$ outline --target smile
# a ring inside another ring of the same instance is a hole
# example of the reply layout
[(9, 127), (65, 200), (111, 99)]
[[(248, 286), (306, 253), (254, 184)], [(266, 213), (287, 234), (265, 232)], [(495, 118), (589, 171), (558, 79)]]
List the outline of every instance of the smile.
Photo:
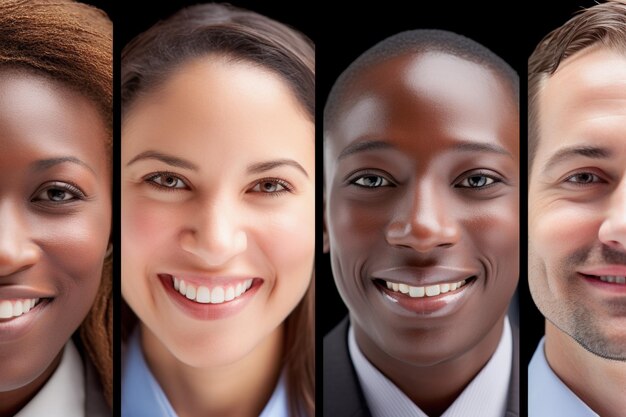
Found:
[(599, 279), (604, 282), (622, 284), (626, 284), (626, 276), (600, 276), (595, 278)]
[(427, 297), (431, 297), (457, 290), (459, 288), (466, 284), (466, 280), (460, 280), (462, 281), (451, 283), (438, 284), (427, 286), (412, 286), (405, 284), (388, 281), (384, 281), (388, 289), (394, 292), (398, 292), (404, 294), (406, 294), (410, 297), (414, 298)]
[(243, 295), (252, 285), (254, 279), (249, 279), (230, 285), (218, 285), (210, 287), (204, 286), (197, 286), (186, 281), (172, 276), (172, 282), (174, 289), (191, 301), (203, 304), (219, 304), (231, 301)]
[(0, 319), (9, 319), (21, 316), (29, 312), (33, 307), (39, 303), (40, 299), (38, 298), (33, 298), (29, 299), (25, 299), (7, 300), (0, 301)]

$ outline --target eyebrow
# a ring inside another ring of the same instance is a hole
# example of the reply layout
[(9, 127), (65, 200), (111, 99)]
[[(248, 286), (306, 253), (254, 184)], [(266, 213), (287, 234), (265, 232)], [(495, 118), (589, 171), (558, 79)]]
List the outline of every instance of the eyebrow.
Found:
[(290, 159), (278, 159), (269, 161), (256, 163), (252, 164), (247, 167), (247, 172), (255, 174), (262, 173), (277, 167), (284, 166), (291, 166), (299, 170), (308, 178), (309, 176), (306, 170), (299, 163), (294, 160)]
[(69, 163), (76, 164), (88, 169), (93, 173), (96, 174), (95, 170), (86, 163), (78, 158), (71, 156), (63, 156), (61, 157), (57, 157), (44, 159), (35, 161), (31, 166), (33, 170), (39, 171), (43, 171), (53, 167), (60, 164)]
[[(455, 144), (452, 148), (452, 150), (460, 152), (475, 152), (492, 153), (509, 156), (513, 159), (513, 155), (507, 150), (499, 145), (485, 142), (462, 141)], [(338, 156), (337, 160), (341, 160), (350, 155), (361, 152), (383, 149), (395, 148), (395, 146), (387, 142), (379, 140), (372, 141), (365, 141), (354, 143), (346, 147)]]
[(546, 163), (543, 170), (544, 172), (561, 163), (569, 159), (580, 156), (592, 159), (607, 159), (611, 157), (612, 153), (609, 149), (593, 146), (569, 146), (561, 149), (551, 156)]
[(175, 156), (162, 153), (155, 151), (149, 150), (139, 154), (129, 161), (126, 166), (130, 166), (130, 165), (139, 161), (146, 160), (155, 160), (160, 161), (174, 167), (182, 168), (197, 171), (199, 170), (199, 167), (195, 164), (189, 161)]

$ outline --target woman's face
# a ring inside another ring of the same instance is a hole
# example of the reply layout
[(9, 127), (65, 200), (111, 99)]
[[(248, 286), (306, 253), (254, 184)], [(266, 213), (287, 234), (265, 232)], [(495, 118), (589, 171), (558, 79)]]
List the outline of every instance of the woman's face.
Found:
[(484, 66), (450, 55), (432, 52), (419, 55), (407, 55), (380, 63), (362, 72), (350, 87), (339, 108), (341, 117), (325, 130), (325, 213), (326, 249), (330, 250), (333, 272), (339, 292), (348, 306), (358, 333), (388, 356), (413, 364), (432, 364), (456, 357), (478, 344), (503, 316), (518, 280), (519, 248), (519, 156), (518, 109), (510, 89), (502, 80)]
[(111, 228), (111, 171), (106, 144), (108, 134), (102, 118), (92, 102), (62, 84), (27, 71), (3, 70), (0, 74), (0, 223), (0, 361), (2, 368), (0, 375), (0, 392), (7, 392), (33, 384), (51, 365), (91, 307), (99, 285)]
[(122, 125), (122, 292), (125, 299), (149, 331), (181, 362), (198, 367), (229, 363), (249, 353), (279, 326), (302, 298), (310, 282), (314, 257), (314, 126), (284, 82), (272, 73), (246, 63), (233, 63), (219, 57), (208, 57), (185, 64), (155, 91), (135, 102)]

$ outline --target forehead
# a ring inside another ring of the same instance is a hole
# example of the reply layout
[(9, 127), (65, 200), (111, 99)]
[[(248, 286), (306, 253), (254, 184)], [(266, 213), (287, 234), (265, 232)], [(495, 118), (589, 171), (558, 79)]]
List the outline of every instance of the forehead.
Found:
[(518, 109), (514, 94), (507, 82), (486, 66), (443, 52), (426, 52), (417, 54), (409, 54), (384, 61), (366, 68), (351, 81), (337, 108), (339, 115), (334, 123), (325, 130), (325, 149), (336, 155), (352, 142), (364, 139), (371, 139), (393, 141), (393, 138), (411, 136), (413, 144), (431, 141), (434, 128), (439, 136), (459, 140), (498, 141), (511, 136), (507, 129), (518, 121)]
[(590, 47), (567, 59), (552, 76), (545, 80), (540, 91), (539, 102), (540, 139), (538, 150), (538, 163), (545, 162), (547, 157), (563, 146), (592, 145), (611, 147), (620, 143), (623, 150), (625, 142), (624, 133), (626, 126), (626, 55), (622, 52), (600, 47)]

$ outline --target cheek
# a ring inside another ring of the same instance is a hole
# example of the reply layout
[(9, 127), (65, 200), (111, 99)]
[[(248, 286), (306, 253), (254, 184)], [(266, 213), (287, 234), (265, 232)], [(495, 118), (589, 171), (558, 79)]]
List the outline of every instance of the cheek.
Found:
[(265, 224), (264, 228), (256, 234), (261, 240), (262, 250), (266, 255), (278, 278), (276, 284), (277, 288), (294, 287), (302, 288), (302, 293), (308, 285), (312, 274), (315, 246), (315, 227), (314, 206), (313, 202), (290, 205), (281, 210), (272, 212), (271, 217), (259, 220), (259, 224)]
[(38, 227), (47, 232), (41, 238), (43, 252), (55, 269), (64, 272), (69, 279), (60, 283), (65, 296), (70, 297), (75, 300), (75, 304), (86, 306), (85, 313), (90, 306), (100, 281), (104, 256), (107, 249), (110, 232), (110, 209), (106, 207), (98, 207), (94, 205), (92, 210), (78, 213), (69, 218), (57, 221), (45, 222)]
[(579, 249), (592, 245), (597, 238), (599, 223), (596, 219), (598, 210), (594, 210), (593, 205), (576, 204), (557, 201), (547, 205), (537, 204), (531, 204), (529, 214), (529, 241), (533, 254), (537, 255), (542, 258), (548, 269), (553, 270), (563, 258)]
[[(388, 206), (382, 207), (362, 202), (355, 202), (339, 198), (329, 204), (329, 212), (327, 218), (331, 248), (334, 253), (340, 254), (353, 251), (363, 253), (365, 247), (371, 247), (377, 238), (383, 236), (382, 232), (385, 223), (393, 211), (393, 208)], [(341, 259), (344, 259), (343, 255), (339, 255)]]

